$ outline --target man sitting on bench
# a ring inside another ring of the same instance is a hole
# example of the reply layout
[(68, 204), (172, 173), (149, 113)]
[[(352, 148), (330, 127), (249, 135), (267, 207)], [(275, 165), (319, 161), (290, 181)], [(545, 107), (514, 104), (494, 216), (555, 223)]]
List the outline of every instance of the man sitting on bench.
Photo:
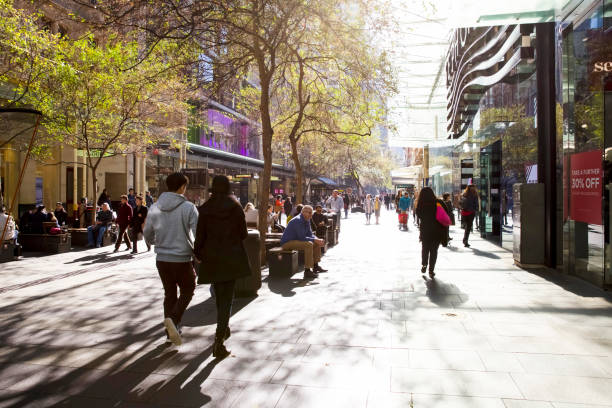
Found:
[(303, 208), (300, 214), (290, 220), (283, 234), (280, 242), (283, 250), (303, 250), (305, 266), (304, 279), (318, 278), (318, 272), (326, 272), (326, 270), (320, 267), (318, 263), (321, 257), (321, 249), (324, 245), (324, 240), (318, 238), (313, 235), (310, 223), (313, 213), (313, 208), (307, 204)]
[(98, 213), (96, 217), (97, 218), (95, 226), (87, 226), (88, 238), (88, 247), (93, 247), (95, 243), (95, 247), (97, 248), (101, 247), (104, 235), (109, 225), (113, 219), (113, 214), (108, 203), (104, 202), (101, 209)]

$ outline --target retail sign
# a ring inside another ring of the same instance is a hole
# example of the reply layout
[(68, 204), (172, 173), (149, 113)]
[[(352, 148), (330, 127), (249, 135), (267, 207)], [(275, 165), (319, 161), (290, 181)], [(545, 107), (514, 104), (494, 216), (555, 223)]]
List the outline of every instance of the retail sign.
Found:
[(240, 175), (235, 175), (235, 178), (251, 178), (251, 175), (249, 174), (238, 174)]
[(603, 61), (599, 61), (594, 63), (594, 67), (593, 72), (598, 72), (596, 73), (603, 72), (612, 72), (612, 61), (608, 61), (604, 62)]
[(570, 160), (570, 216), (572, 220), (598, 225), (602, 225), (602, 219), (601, 215), (602, 207), (602, 184), (603, 180), (602, 159), (602, 150), (596, 150), (587, 152), (571, 155)]

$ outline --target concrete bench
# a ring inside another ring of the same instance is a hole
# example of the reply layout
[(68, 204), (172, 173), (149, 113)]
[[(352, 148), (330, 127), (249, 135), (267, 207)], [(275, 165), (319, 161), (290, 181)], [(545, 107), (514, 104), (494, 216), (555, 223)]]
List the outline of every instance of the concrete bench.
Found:
[(283, 247), (276, 247), (268, 250), (267, 260), (269, 268), (269, 276), (272, 278), (279, 278), (290, 277), (298, 272), (298, 251), (294, 250), (290, 250), (286, 251), (281, 248)]
[(236, 297), (252, 297), (257, 296), (257, 292), (261, 287), (261, 272), (260, 249), (260, 233), (256, 230), (249, 230), (247, 238), (243, 241), (245, 250), (246, 250), (252, 275), (237, 280), (234, 293)]
[(71, 248), (71, 237), (70, 233), (64, 233), (55, 235), (45, 234), (20, 234), (19, 239), (24, 251), (38, 252), (51, 253), (55, 254), (69, 252)]
[(332, 229), (331, 227), (327, 229), (326, 234), (326, 239), (325, 237), (326, 242), (329, 246), (333, 246), (336, 245), (337, 241), (337, 232), (333, 227)]
[(16, 254), (18, 251), (18, 246), (11, 240), (9, 241), (3, 241), (0, 246), (0, 263), (9, 262), (15, 260)]
[[(88, 239), (87, 228), (73, 228), (68, 230), (71, 235), (72, 246), (86, 247), (88, 243)], [(103, 237), (102, 242), (102, 246), (109, 246), (113, 244), (114, 240), (114, 229), (117, 228), (113, 225), (107, 229)]]

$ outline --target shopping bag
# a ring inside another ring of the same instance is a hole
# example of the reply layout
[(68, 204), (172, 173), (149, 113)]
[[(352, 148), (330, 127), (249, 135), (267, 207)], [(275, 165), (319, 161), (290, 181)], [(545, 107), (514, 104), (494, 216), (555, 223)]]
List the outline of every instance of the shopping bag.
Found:
[(445, 210), (440, 203), (437, 203), (436, 214), (436, 219), (442, 226), (447, 227), (451, 225), (451, 221), (450, 218)]

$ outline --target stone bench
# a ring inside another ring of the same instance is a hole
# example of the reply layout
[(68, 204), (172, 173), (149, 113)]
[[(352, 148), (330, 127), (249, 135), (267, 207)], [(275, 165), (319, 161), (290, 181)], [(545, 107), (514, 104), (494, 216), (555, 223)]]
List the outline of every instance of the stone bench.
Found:
[(260, 248), (260, 233), (256, 230), (248, 230), (247, 238), (243, 241), (249, 262), (251, 271), (251, 275), (237, 280), (234, 293), (236, 297), (256, 297), (258, 291), (261, 287), (261, 271)]
[[(88, 236), (86, 228), (74, 228), (67, 230), (70, 232), (71, 236), (72, 245), (75, 246), (83, 247), (87, 246), (88, 242)], [(112, 227), (107, 228), (102, 240), (102, 246), (109, 246), (113, 244), (114, 240), (114, 234), (113, 230), (114, 226), (110, 226)]]
[(70, 233), (64, 233), (55, 235), (45, 234), (20, 234), (19, 239), (24, 251), (36, 252), (53, 253), (53, 254), (69, 252), (71, 248), (71, 237)]
[(14, 260), (17, 255), (19, 248), (12, 240), (8, 241), (3, 241), (0, 246), (0, 263), (9, 262)]
[(283, 250), (282, 247), (275, 247), (268, 251), (267, 260), (269, 268), (269, 276), (272, 278), (281, 278), (290, 277), (298, 272), (298, 251), (294, 250)]

